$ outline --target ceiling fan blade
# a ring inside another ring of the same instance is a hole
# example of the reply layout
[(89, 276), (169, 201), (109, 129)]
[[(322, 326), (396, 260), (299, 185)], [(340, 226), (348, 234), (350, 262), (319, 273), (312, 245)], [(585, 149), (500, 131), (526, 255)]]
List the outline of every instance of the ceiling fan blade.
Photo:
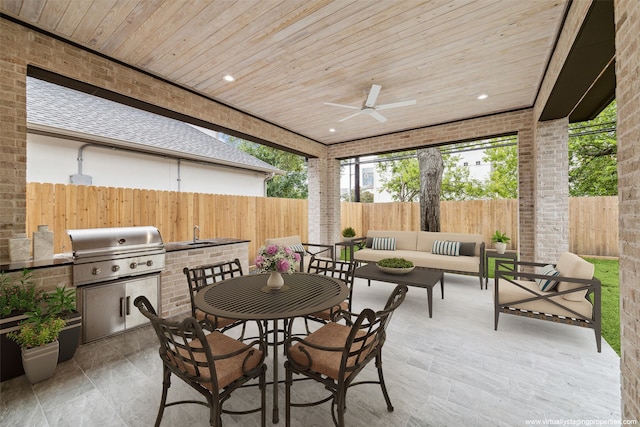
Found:
[(376, 110), (380, 110), (389, 109), (407, 106), (414, 105), (416, 104), (416, 100), (406, 100), (408, 101), (403, 101), (399, 102), (380, 105), (375, 107)]
[(369, 115), (380, 122), (383, 123), (387, 121), (387, 119), (382, 115), (376, 111), (375, 110), (370, 112), (369, 111)]
[(329, 102), (325, 102), (324, 104), (329, 106), (333, 106), (346, 108), (353, 109), (360, 109), (360, 107), (353, 106), (341, 104), (333, 103)]
[(362, 111), (358, 111), (358, 112), (343, 118), (338, 121), (339, 122), (343, 122), (357, 116), (361, 114)]
[(369, 93), (366, 101), (365, 102), (365, 106), (368, 107), (372, 107), (374, 106), (381, 89), (380, 85), (373, 84)]

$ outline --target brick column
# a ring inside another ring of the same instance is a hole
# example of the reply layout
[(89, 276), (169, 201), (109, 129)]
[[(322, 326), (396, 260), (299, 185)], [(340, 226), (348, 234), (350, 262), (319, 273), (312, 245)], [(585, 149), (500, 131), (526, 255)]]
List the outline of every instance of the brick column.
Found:
[(309, 242), (315, 243), (332, 244), (339, 241), (340, 231), (340, 164), (338, 160), (330, 158), (313, 158), (308, 160), (308, 179), (309, 183), (308, 194), (308, 230)]
[(535, 158), (533, 154), (534, 140), (532, 125), (525, 128), (520, 128), (518, 132), (518, 240), (518, 248), (520, 259), (529, 261), (534, 259), (535, 249), (535, 241), (534, 237), (535, 227), (535, 192), (534, 188), (535, 176)]
[(620, 281), (621, 363), (621, 383), (622, 415), (625, 420), (640, 420), (640, 282), (638, 276), (640, 269), (640, 137), (640, 45), (637, 38), (640, 33), (640, 9), (636, 0), (616, 0), (614, 4), (615, 10), (616, 32), (617, 124), (619, 221)]
[(569, 211), (568, 170), (568, 118), (537, 123), (535, 131), (534, 158), (536, 172), (534, 185), (535, 195), (535, 217), (535, 237), (534, 260), (539, 262), (555, 263), (562, 252), (568, 251), (569, 245), (569, 222), (568, 215)]
[(1, 126), (0, 137), (0, 177), (1, 181), (0, 192), (0, 259), (8, 259), (8, 239), (13, 237), (17, 233), (25, 233), (26, 219), (26, 64), (25, 55), (20, 46), (24, 46), (20, 39), (7, 30), (5, 20), (0, 20), (0, 46), (2, 46), (2, 55), (0, 55), (0, 102), (0, 122)]

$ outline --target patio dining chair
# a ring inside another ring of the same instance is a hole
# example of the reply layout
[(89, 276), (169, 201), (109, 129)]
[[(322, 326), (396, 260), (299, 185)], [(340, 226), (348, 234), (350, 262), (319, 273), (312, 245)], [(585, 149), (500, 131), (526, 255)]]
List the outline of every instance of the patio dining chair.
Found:
[[(330, 321), (334, 313), (341, 310), (351, 312), (352, 310), (352, 300), (354, 276), (356, 265), (354, 262), (325, 259), (313, 256), (309, 263), (307, 272), (310, 273), (323, 275), (335, 278), (343, 281), (349, 290), (348, 296), (346, 300), (335, 306), (325, 310), (307, 315), (306, 319), (320, 322), (321, 323), (326, 323)], [(307, 333), (309, 333), (309, 329), (307, 325)]]
[[(335, 312), (333, 320), (304, 338), (290, 335), (285, 342), (285, 348), (287, 359), (285, 363), (286, 375), (286, 427), (291, 426), (291, 407), (308, 407), (331, 401), (331, 413), (335, 425), (341, 427), (345, 426), (346, 396), (348, 388), (361, 384), (379, 384), (386, 402), (388, 411), (394, 411), (385, 385), (382, 367), (382, 350), (386, 337), (386, 328), (394, 312), (404, 300), (407, 292), (407, 285), (398, 285), (388, 299), (384, 309), (376, 312), (368, 308), (364, 310), (353, 320), (354, 314), (343, 311)], [(320, 383), (331, 393), (328, 397), (312, 402), (291, 402), (291, 390), (294, 374), (304, 376)], [(368, 363), (374, 359), (378, 374), (378, 381), (355, 381), (358, 375)], [(337, 322), (344, 320), (345, 324)]]
[[(222, 426), (221, 414), (248, 414), (261, 411), (261, 425), (266, 426), (266, 406), (265, 389), (266, 385), (265, 344), (263, 340), (256, 340), (246, 344), (217, 331), (205, 334), (199, 322), (194, 317), (189, 317), (180, 322), (160, 318), (147, 298), (139, 295), (134, 302), (142, 314), (149, 319), (160, 341), (159, 354), (163, 364), (163, 387), (160, 405), (155, 423), (156, 427), (160, 425), (166, 407), (180, 404), (191, 403), (200, 404), (209, 407), (209, 421), (211, 426)], [(257, 379), (260, 392), (260, 407), (243, 410), (223, 410), (223, 403), (231, 397), (232, 392), (248, 382)], [(205, 397), (206, 401), (194, 400), (183, 400), (166, 403), (172, 373)]]
[(194, 301), (195, 295), (202, 289), (209, 285), (226, 279), (243, 275), (242, 265), (237, 257), (235, 260), (215, 263), (191, 268), (185, 267), (183, 270), (188, 282), (192, 316), (201, 322), (202, 326), (210, 331), (217, 330), (224, 332), (237, 326), (242, 326), (242, 331), (240, 336), (244, 337), (246, 322), (236, 319), (215, 316), (205, 313), (196, 307)]
[(331, 245), (311, 243), (304, 243), (299, 235), (289, 236), (265, 239), (265, 245), (274, 244), (280, 244), (288, 246), (295, 252), (299, 254), (301, 258), (299, 271), (305, 271), (305, 257), (323, 257), (329, 259), (334, 259), (334, 247)]

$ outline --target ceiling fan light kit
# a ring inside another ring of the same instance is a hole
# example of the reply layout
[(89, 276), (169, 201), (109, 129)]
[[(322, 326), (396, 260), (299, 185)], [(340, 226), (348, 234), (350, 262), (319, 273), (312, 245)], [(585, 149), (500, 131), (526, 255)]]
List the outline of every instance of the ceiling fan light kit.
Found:
[(360, 115), (367, 115), (382, 123), (386, 122), (388, 119), (377, 111), (382, 110), (415, 105), (417, 100), (411, 100), (379, 105), (376, 106), (375, 103), (379, 94), (382, 89), (380, 85), (373, 84), (365, 101), (362, 107), (359, 107), (347, 105), (328, 102), (325, 102), (325, 105), (351, 109), (358, 110), (357, 112), (339, 120), (340, 123)]

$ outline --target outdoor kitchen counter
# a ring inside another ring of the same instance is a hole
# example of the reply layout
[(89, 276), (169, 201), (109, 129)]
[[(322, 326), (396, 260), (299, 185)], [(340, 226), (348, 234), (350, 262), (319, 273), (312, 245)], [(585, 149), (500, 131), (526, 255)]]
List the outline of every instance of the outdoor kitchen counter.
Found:
[(16, 261), (4, 260), (6, 261), (0, 261), (0, 272), (6, 273), (20, 271), (27, 269), (31, 270), (45, 268), (64, 266), (73, 264), (73, 258), (71, 253), (66, 253), (62, 254), (56, 254), (53, 258), (38, 260)]
[(180, 242), (165, 243), (165, 250), (168, 252), (178, 251), (189, 250), (197, 249), (207, 247), (218, 246), (231, 245), (241, 243), (247, 243), (251, 241), (249, 240), (238, 239), (232, 238), (214, 238), (210, 239), (197, 240), (194, 244), (193, 240)]

